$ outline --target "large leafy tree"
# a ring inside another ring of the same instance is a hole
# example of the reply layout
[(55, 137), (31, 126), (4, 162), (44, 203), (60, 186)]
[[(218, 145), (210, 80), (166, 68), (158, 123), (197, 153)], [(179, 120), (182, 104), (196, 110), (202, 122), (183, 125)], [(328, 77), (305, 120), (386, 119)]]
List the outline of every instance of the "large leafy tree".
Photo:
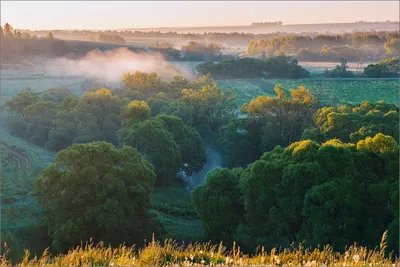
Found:
[(291, 89), (290, 92), (291, 96), (286, 98), (286, 94), (278, 84), (275, 88), (278, 97), (264, 96), (259, 96), (243, 106), (241, 111), (249, 116), (250, 118), (258, 120), (263, 119), (264, 125), (261, 131), (261, 152), (271, 150), (277, 145), (286, 146), (294, 142), (299, 140), (304, 129), (310, 126), (312, 122), (312, 116), (318, 104), (318, 100), (312, 96), (308, 90), (301, 86), (295, 90)]
[[(266, 153), (258, 160), (248, 166), (239, 179), (240, 197), (232, 196), (231, 202), (238, 198), (243, 200), (244, 213), (233, 235), (243, 248), (252, 249), (257, 245), (261, 244), (267, 247), (274, 247), (278, 244), (284, 245), (305, 240), (307, 244), (317, 245), (322, 243), (340, 247), (353, 242), (369, 246), (375, 245), (379, 242), (383, 232), (388, 229), (390, 234), (398, 238), (397, 226), (398, 218), (398, 174), (398, 145), (392, 136), (379, 134), (361, 140), (356, 144), (343, 142), (338, 139), (332, 139), (322, 144), (309, 140), (295, 142), (285, 148), (277, 147), (272, 151)], [(223, 227), (218, 228), (214, 218), (210, 215), (201, 217), (205, 225), (210, 224), (213, 234), (217, 235), (227, 230)], [(215, 203), (204, 204), (197, 200), (196, 205), (201, 210), (214, 209)], [(393, 237), (390, 242), (392, 249), (396, 249), (397, 243)], [(203, 187), (196, 194), (201, 195)], [(221, 191), (225, 188), (221, 184)]]
[(102, 241), (116, 245), (125, 242), (131, 243), (144, 234), (150, 217), (148, 212), (150, 207), (149, 196), (153, 188), (155, 177), (153, 166), (134, 148), (125, 146), (121, 149), (116, 149), (113, 145), (103, 142), (94, 142), (86, 144), (75, 144), (57, 154), (55, 162), (45, 169), (35, 183), (35, 193), (39, 201), (46, 209), (49, 232), (53, 239), (53, 247), (58, 250), (64, 250), (73, 245), (77, 245), (82, 241), (91, 238), (95, 241)]
[(195, 129), (186, 125), (180, 118), (170, 115), (159, 115), (154, 118), (150, 118), (150, 109), (146, 102), (133, 101), (124, 109), (121, 115), (123, 118), (123, 126), (119, 131), (120, 143), (135, 147), (154, 164), (157, 177), (157, 184), (162, 185), (172, 184), (177, 174), (181, 170), (185, 171), (186, 175), (190, 175), (201, 170), (206, 162), (205, 152), (202, 143), (202, 139)]
[[(314, 122), (317, 128), (310, 130), (316, 135), (314, 135), (326, 140), (333, 138), (338, 138), (343, 141), (346, 142), (350, 141), (354, 143), (367, 137), (372, 137), (378, 133), (392, 136), (397, 140), (399, 140), (399, 121), (398, 117), (399, 107), (396, 105), (387, 103), (384, 101), (379, 101), (375, 103), (371, 103), (370, 101), (365, 101), (355, 106), (349, 105), (345, 105), (337, 107), (323, 107), (318, 110), (314, 117)], [(306, 135), (303, 137), (312, 137), (312, 135)]]
[(220, 126), (230, 120), (233, 116), (236, 110), (236, 104), (235, 102), (236, 96), (234, 92), (228, 89), (218, 88), (216, 83), (213, 85), (202, 86), (200, 90), (190, 89), (186, 89), (182, 90), (182, 95), (181, 100), (194, 107), (195, 113), (194, 112), (193, 124), (198, 128), (205, 128), (213, 132), (216, 132)]
[(241, 169), (235, 169), (231, 170), (223, 168), (218, 168), (208, 173), (204, 184), (196, 188), (192, 193), (192, 197), (197, 209), (199, 215), (203, 223), (203, 230), (206, 238), (215, 242), (220, 242), (222, 241), (227, 244), (232, 243), (236, 230), (236, 229), (243, 219), (244, 209), (242, 201), (240, 197), (239, 178), (243, 170)]

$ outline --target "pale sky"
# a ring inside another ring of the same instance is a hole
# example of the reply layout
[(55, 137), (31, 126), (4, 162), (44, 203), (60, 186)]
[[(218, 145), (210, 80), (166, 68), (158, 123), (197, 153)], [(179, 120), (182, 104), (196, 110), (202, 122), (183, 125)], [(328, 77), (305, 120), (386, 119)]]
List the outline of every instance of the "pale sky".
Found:
[(399, 21), (399, 1), (306, 1), (284, 1), (280, 2), (268, 1), (152, 1), (59, 1), (5, 1), (1, 0), (1, 24), (8, 23), (19, 29), (43, 30), (56, 29), (109, 29), (155, 27), (200, 26), (248, 25), (253, 22), (270, 21), (281, 21), (285, 24), (325, 23), (365, 21), (384, 21), (388, 20)]

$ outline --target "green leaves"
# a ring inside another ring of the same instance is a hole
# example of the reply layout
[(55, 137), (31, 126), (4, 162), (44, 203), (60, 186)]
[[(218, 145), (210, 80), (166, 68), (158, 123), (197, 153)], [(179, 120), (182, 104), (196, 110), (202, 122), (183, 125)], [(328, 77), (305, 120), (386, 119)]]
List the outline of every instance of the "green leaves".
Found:
[(117, 149), (112, 145), (104, 142), (95, 142), (86, 144), (75, 144), (57, 154), (55, 163), (46, 168), (35, 183), (35, 194), (42, 205), (46, 208), (49, 224), (49, 231), (53, 238), (53, 245), (58, 250), (63, 250), (91, 237), (95, 240), (109, 242), (113, 244), (118, 244), (122, 241), (131, 242), (143, 233), (144, 229), (142, 225), (148, 220), (149, 198), (155, 180), (154, 167), (146, 160), (142, 159), (142, 155), (134, 148), (128, 147)]
[[(345, 143), (337, 139), (329, 140), (321, 145), (311, 140), (296, 142), (285, 148), (277, 147), (272, 151), (266, 153), (258, 160), (249, 165), (238, 178), (227, 175), (230, 170), (211, 172), (204, 185), (193, 191), (193, 197), (203, 223), (209, 236), (216, 236), (230, 240), (225, 235), (227, 228), (217, 223), (224, 220), (218, 217), (216, 210), (224, 216), (229, 216), (221, 211), (230, 210), (226, 203), (233, 205), (238, 199), (244, 208), (241, 217), (233, 220), (239, 222), (236, 226), (236, 230), (228, 232), (243, 246), (248, 249), (260, 243), (267, 248), (276, 246), (277, 242), (284, 245), (305, 240), (308, 245), (329, 244), (336, 246), (343, 246), (357, 241), (365, 245), (378, 243), (382, 234), (390, 226), (393, 236), (396, 229), (395, 223), (398, 218), (398, 199), (394, 200), (393, 195), (398, 188), (398, 145), (392, 137), (379, 134), (373, 138), (368, 137), (357, 144)], [(240, 189), (234, 193), (228, 188), (233, 183)], [(226, 200), (225, 192), (233, 195)], [(395, 249), (396, 244), (392, 239), (391, 243)]]

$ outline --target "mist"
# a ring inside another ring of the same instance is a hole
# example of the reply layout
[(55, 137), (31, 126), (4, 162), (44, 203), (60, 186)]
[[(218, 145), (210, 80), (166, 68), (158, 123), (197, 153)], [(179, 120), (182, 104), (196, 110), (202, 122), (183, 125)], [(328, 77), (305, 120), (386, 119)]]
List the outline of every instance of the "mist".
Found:
[(206, 154), (206, 158), (207, 160), (203, 168), (200, 172), (196, 173), (191, 176), (192, 184), (192, 186), (197, 186), (203, 184), (208, 173), (214, 169), (217, 168), (222, 167), (223, 162), (221, 153), (219, 152), (215, 149), (211, 147), (207, 146), (204, 147)]
[(170, 65), (163, 57), (160, 53), (155, 52), (149, 53), (135, 53), (126, 48), (119, 48), (107, 51), (94, 50), (89, 52), (83, 57), (79, 59), (75, 59), (61, 58), (47, 61), (44, 66), (47, 73), (51, 75), (83, 76), (89, 79), (93, 79), (110, 84), (116, 85), (121, 83), (123, 76), (126, 72), (132, 72), (139, 71), (148, 73), (155, 72), (165, 80), (169, 80), (176, 75), (183, 75), (190, 78), (191, 74), (190, 71)]

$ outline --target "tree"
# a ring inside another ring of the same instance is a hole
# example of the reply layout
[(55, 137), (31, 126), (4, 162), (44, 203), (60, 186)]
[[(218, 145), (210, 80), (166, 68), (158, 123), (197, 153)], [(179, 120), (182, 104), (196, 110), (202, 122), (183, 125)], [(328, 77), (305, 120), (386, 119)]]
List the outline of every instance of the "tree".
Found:
[(241, 197), (240, 189), (238, 185), (240, 175), (244, 171), (241, 169), (235, 169), (231, 170), (223, 168), (217, 168), (208, 173), (204, 184), (196, 188), (192, 193), (192, 198), (203, 224), (203, 229), (206, 239), (218, 242), (230, 243), (234, 241), (233, 239), (237, 226), (243, 221), (244, 209), (243, 204), (241, 201)]
[(162, 85), (161, 78), (155, 73), (151, 73), (149, 74), (137, 71), (133, 73), (129, 73), (129, 72), (124, 74), (123, 82), (127, 90), (136, 91), (143, 93), (153, 93), (161, 91), (162, 87)]
[(13, 35), (13, 27), (8, 23), (7, 22), (4, 26), (4, 32), (6, 37), (12, 37)]
[(286, 146), (297, 140), (299, 140), (304, 129), (311, 125), (313, 112), (318, 104), (318, 101), (312, 96), (308, 90), (301, 86), (296, 90), (290, 89), (291, 98), (286, 98), (286, 95), (279, 85), (274, 88), (279, 97), (263, 96), (259, 96), (256, 98), (251, 100), (249, 104), (244, 104), (241, 110), (242, 113), (248, 114), (250, 118), (261, 119), (264, 121), (264, 126), (261, 132), (261, 151), (266, 151), (271, 150), (277, 145)]
[(155, 167), (155, 171), (157, 175), (157, 185), (171, 185), (174, 181), (179, 171), (182, 170), (188, 175), (201, 170), (206, 162), (206, 157), (201, 138), (197, 131), (193, 128), (186, 126), (181, 119), (175, 116), (165, 115), (159, 115), (154, 118), (136, 122), (129, 125), (126, 124), (119, 132), (120, 140), (121, 144), (130, 145), (139, 149), (142, 153)]
[(381, 133), (377, 133), (373, 138), (369, 137), (363, 140), (360, 140), (357, 144), (357, 149), (360, 150), (364, 150), (377, 153), (392, 152), (396, 153), (399, 150), (398, 145), (396, 141), (393, 137), (385, 135)]
[(195, 128), (189, 127), (185, 125), (183, 121), (179, 118), (175, 116), (167, 115), (159, 115), (154, 119), (163, 121), (164, 126), (172, 135), (175, 141), (179, 146), (183, 163), (183, 168), (187, 176), (189, 176), (196, 172), (201, 171), (203, 167), (206, 162), (206, 157), (204, 149), (202, 144), (202, 140), (199, 134)]
[(58, 87), (60, 88), (51, 88), (46, 90), (42, 92), (41, 97), (43, 100), (48, 101), (52, 101), (58, 103), (62, 102), (65, 98), (69, 96), (73, 97), (73, 95), (69, 90), (69, 89), (62, 87)]
[(182, 101), (193, 106), (195, 111), (194, 116), (194, 126), (199, 127), (209, 127), (210, 130), (214, 132), (225, 122), (230, 120), (234, 114), (236, 106), (235, 100), (236, 96), (234, 92), (228, 89), (218, 88), (216, 83), (212, 86), (208, 85), (206, 86), (202, 86), (200, 90), (186, 89), (182, 90)]
[(75, 144), (68, 148), (57, 153), (55, 162), (43, 170), (41, 175), (35, 182), (35, 194), (39, 202), (45, 207), (50, 234), (53, 239), (53, 247), (59, 251), (64, 251), (73, 245), (79, 245), (81, 241), (88, 240), (92, 237), (94, 242), (102, 241), (116, 245), (123, 242), (132, 243), (140, 238), (145, 233), (150, 216), (148, 212), (150, 208), (149, 196), (153, 188), (155, 177), (153, 166), (146, 160), (142, 159), (142, 155), (134, 148), (125, 146), (121, 149), (116, 149), (113, 145), (103, 142), (95, 142), (86, 144)]
[(128, 127), (134, 124), (135, 123), (149, 119), (150, 119), (150, 108), (146, 102), (144, 101), (139, 101), (135, 100), (131, 102), (126, 106), (125, 106), (121, 112), (121, 117), (123, 120), (123, 125)]
[(55, 39), (53, 34), (54, 33), (50, 32), (46, 35), (45, 39), (54, 40)]
[(172, 134), (168, 131), (160, 120), (151, 119), (136, 123), (126, 129), (122, 128), (120, 131), (120, 144), (129, 145), (138, 149), (143, 155), (146, 158), (154, 165), (157, 178), (157, 185), (171, 185), (174, 181), (178, 172), (183, 164), (182, 157), (179, 145), (175, 141)]

